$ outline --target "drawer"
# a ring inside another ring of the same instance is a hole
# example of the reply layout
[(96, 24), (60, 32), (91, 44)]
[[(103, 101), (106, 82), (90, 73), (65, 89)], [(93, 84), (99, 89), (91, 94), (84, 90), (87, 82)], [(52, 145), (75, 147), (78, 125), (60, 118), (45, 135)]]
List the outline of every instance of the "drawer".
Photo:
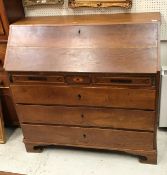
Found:
[(20, 75), (14, 74), (16, 75), (12, 75), (12, 81), (15, 83), (47, 83), (64, 84), (77, 84), (75, 85), (82, 84), (89, 84), (91, 82), (91, 78), (89, 76), (85, 75), (58, 75), (54, 76), (52, 75), (39, 75), (41, 74), (35, 75)]
[(144, 132), (128, 131), (109, 129), (88, 128), (72, 127), (59, 126), (47, 125), (33, 125), (23, 124), (22, 126), (24, 137), (27, 140), (34, 142), (38, 142), (50, 144), (64, 145), (85, 147), (85, 146), (89, 147), (109, 149), (115, 148), (122, 149), (146, 150), (152, 150), (153, 148), (154, 134), (151, 132)]
[(33, 75), (29, 74), (31, 75), (13, 75), (12, 77), (12, 81), (15, 83), (55, 83), (62, 84), (66, 83), (64, 81), (64, 77), (60, 75), (56, 76), (42, 75)]
[(16, 105), (17, 112), (19, 116), (20, 121), (23, 123), (49, 124), (68, 125), (83, 126), (102, 127), (106, 127), (123, 129), (146, 130), (153, 131), (154, 129), (155, 116), (155, 112), (151, 111), (133, 110), (126, 110), (106, 108), (74, 107), (52, 106), (30, 105)]
[(138, 89), (122, 88), (100, 87), (88, 87), (66, 86), (43, 85), (42, 85), (11, 85), (12, 92), (16, 103), (33, 104), (43, 104), (50, 105), (55, 104), (60, 105), (83, 106), (99, 106), (119, 108), (127, 108), (144, 109), (148, 109), (155, 110), (155, 103), (156, 91), (149, 89)]
[(6, 44), (4, 43), (0, 43), (0, 69), (4, 68), (3, 67), (5, 57), (6, 49)]
[(4, 35), (5, 34), (4, 31), (2, 22), (1, 17), (0, 15), (0, 35)]
[(0, 88), (7, 87), (9, 87), (9, 82), (7, 73), (4, 71), (0, 71)]
[(131, 76), (126, 77), (122, 77), (106, 76), (96, 76), (98, 77), (94, 77), (93, 82), (94, 84), (105, 85), (109, 85), (126, 86), (148, 86), (152, 87), (150, 86), (155, 86), (155, 78), (153, 77), (129, 77)]

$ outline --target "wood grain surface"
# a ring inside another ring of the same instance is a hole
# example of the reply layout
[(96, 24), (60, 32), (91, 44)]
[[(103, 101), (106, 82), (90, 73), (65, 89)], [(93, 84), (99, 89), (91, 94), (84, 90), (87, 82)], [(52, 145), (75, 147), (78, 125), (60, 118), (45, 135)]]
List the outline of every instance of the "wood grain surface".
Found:
[(156, 73), (158, 68), (157, 63), (157, 48), (149, 48), (145, 49), (143, 48), (135, 49), (137, 48), (121, 49), (111, 49), (103, 48), (99, 49), (93, 48), (92, 49), (88, 48), (78, 48), (74, 49), (68, 48), (48, 48), (50, 49), (44, 47), (40, 48), (24, 47), (10, 47), (7, 53), (7, 58), (5, 61), (5, 67), (6, 71), (23, 71), (50, 72), (82, 72), (89, 73), (87, 72), (106, 73)]
[(5, 139), (4, 126), (3, 118), (2, 109), (1, 98), (0, 100), (0, 143), (5, 143)]
[[(131, 48), (144, 48), (157, 47), (157, 39), (156, 41), (158, 29), (157, 28), (157, 24), (153, 23), (140, 23), (138, 24), (133, 24), (129, 25), (125, 24), (102, 25), (90, 25), (84, 26), (80, 25), (74, 26), (56, 26), (56, 29), (53, 23), (52, 26), (31, 26), (23, 25), (25, 26), (13, 25), (11, 27), (10, 42), (7, 46), (20, 47), (37, 47), (72, 48)], [(128, 39), (133, 36), (133, 39), (130, 40)]]
[(4, 33), (4, 31), (1, 18), (0, 16), (0, 35), (3, 35)]
[[(110, 23), (102, 25), (101, 21), (98, 19), (98, 15), (93, 17), (91, 16), (86, 16), (89, 22), (84, 26), (79, 23), (76, 24), (73, 20), (75, 20), (75, 17), (67, 16), (65, 21), (59, 21), (60, 19), (56, 17), (53, 20), (49, 21), (47, 25), (42, 24), (35, 20), (34, 25), (29, 25), (23, 21), (12, 25), (9, 38), (8, 48), (5, 65), (5, 69), (8, 71), (15, 71), (58, 72), (81, 72), (126, 73), (155, 73), (159, 68), (158, 61), (159, 63), (159, 56), (157, 55), (158, 39), (157, 41), (158, 36), (159, 26), (157, 25), (158, 13), (156, 13), (151, 17), (157, 16), (154, 22), (148, 20), (147, 23), (139, 20), (138, 22), (129, 25), (128, 22), (122, 23), (115, 23), (115, 20), (112, 21), (112, 15), (105, 15), (102, 17), (110, 22)], [(129, 15), (124, 15), (125, 19), (129, 20)], [(80, 20), (85, 17), (81, 16)], [(36, 64), (32, 64), (35, 60)], [(25, 65), (26, 60), (30, 60), (26, 63)], [(40, 19), (44, 22), (43, 18)]]
[(153, 131), (154, 129), (155, 112), (153, 111), (132, 110), (114, 109), (108, 108), (86, 107), (76, 107), (54, 106), (32, 105), (16, 105), (17, 111), (19, 115), (21, 123), (45, 124), (66, 125), (71, 126), (69, 125), (78, 126), (85, 126), (107, 128), (123, 129), (142, 130)]
[(5, 43), (0, 43), (0, 71), (4, 70), (3, 69), (4, 61), (5, 57), (6, 49), (7, 44)]
[(32, 25), (46, 26), (50, 25), (51, 27), (54, 23), (55, 26), (80, 25), (96, 25), (96, 24), (100, 25), (104, 25), (109, 24), (109, 25), (114, 24), (126, 24), (145, 23), (156, 23), (161, 20), (161, 16), (159, 12), (151, 12), (145, 13), (147, 12), (143, 13), (129, 13), (111, 14), (107, 15), (103, 14), (89, 15), (76, 15), (48, 17), (32, 17), (24, 18), (20, 20), (15, 22), (14, 25), (27, 25), (34, 26)]
[(155, 110), (155, 101), (156, 91), (147, 89), (135, 89), (121, 88), (99, 87), (85, 87), (69, 86), (35, 85), (11, 85), (11, 88), (15, 102), (15, 103), (32, 104), (60, 105), (83, 106), (88, 106), (111, 107), (123, 108), (138, 109), (146, 109)]
[(91, 145), (95, 147), (110, 148), (114, 147), (115, 148), (120, 148), (136, 150), (138, 149), (151, 150), (153, 149), (153, 133), (149, 132), (140, 132), (132, 131), (116, 130), (108, 129), (90, 128), (70, 127), (58, 126), (36, 125), (26, 124), (22, 124), (23, 134), (24, 132), (24, 138), (33, 142), (45, 142), (49, 145), (50, 144), (72, 145), (70, 146), (80, 145), (81, 148), (83, 144), (84, 145), (91, 146)]

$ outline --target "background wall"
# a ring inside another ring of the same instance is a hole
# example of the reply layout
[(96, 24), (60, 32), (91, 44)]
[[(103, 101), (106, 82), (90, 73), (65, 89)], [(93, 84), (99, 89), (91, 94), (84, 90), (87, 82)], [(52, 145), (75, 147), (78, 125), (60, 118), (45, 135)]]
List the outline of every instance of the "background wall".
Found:
[[(63, 6), (59, 6), (49, 5), (50, 6), (45, 5), (33, 7), (25, 8), (26, 17), (27, 16), (54, 16), (67, 15), (71, 15), (96, 14), (105, 14), (122, 13), (141, 12), (161, 12), (162, 17), (161, 32), (161, 40), (167, 40), (167, 0), (133, 0), (133, 4), (132, 9), (114, 8), (84, 8), (72, 9), (68, 8), (68, 0), (65, 0), (64, 4)], [(161, 64), (167, 66), (167, 42), (162, 42), (161, 47)]]
[(167, 66), (167, 41), (165, 42), (161, 42), (161, 65), (163, 66)]

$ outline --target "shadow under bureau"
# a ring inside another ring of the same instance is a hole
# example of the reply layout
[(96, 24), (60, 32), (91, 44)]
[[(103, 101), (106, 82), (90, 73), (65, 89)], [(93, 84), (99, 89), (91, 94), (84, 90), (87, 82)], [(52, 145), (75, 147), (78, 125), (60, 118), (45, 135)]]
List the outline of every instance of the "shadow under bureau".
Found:
[(10, 32), (5, 63), (5, 68), (9, 75), (11, 89), (24, 136), (24, 142), (28, 152), (39, 152), (43, 146), (52, 145), (69, 146), (113, 150), (125, 152), (139, 156), (141, 161), (147, 163), (157, 163), (156, 133), (158, 110), (159, 76), (159, 31), (160, 13), (142, 13), (140, 14), (95, 15), (93, 16), (63, 16), (59, 17), (27, 18), (17, 22), (10, 27)]

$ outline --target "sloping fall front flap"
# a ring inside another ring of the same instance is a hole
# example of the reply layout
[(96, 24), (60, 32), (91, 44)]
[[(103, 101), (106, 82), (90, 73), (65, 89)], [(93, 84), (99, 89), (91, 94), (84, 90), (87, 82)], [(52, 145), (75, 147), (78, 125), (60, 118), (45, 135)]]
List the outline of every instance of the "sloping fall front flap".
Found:
[[(158, 37), (159, 37), (159, 13), (147, 13), (145, 14), (132, 14), (110, 15), (78, 16), (78, 17), (69, 16), (65, 17), (58, 17), (48, 18), (47, 22), (45, 18), (29, 18), (14, 24), (10, 28), (10, 32), (5, 63), (5, 67), (6, 71), (34, 71), (57, 72), (77, 72), (128, 73), (157, 73), (159, 65), (158, 47), (159, 43)], [(142, 19), (145, 15), (147, 18)]]

